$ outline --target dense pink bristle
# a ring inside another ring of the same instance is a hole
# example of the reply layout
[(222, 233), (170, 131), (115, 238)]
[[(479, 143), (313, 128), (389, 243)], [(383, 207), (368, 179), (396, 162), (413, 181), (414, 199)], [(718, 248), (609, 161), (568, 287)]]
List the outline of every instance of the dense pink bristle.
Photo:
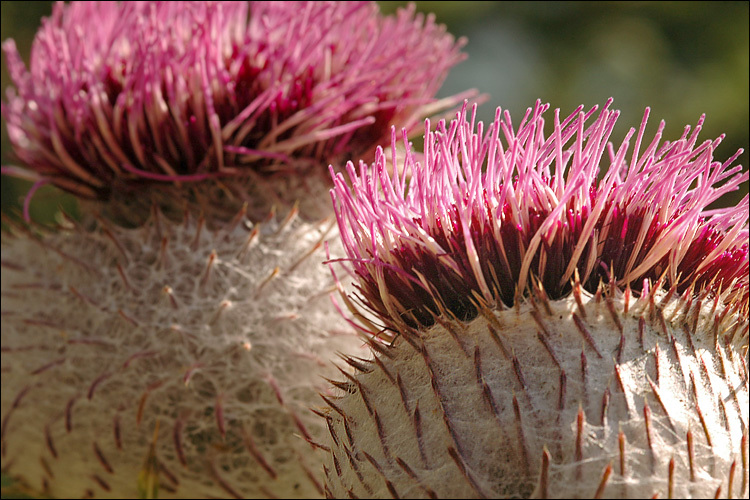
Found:
[[(8, 133), (18, 159), (32, 171), (24, 175), (50, 182), (81, 197), (107, 199), (113, 191), (137, 189), (146, 182), (196, 182), (207, 178), (248, 177), (248, 169), (269, 174), (292, 168), (307, 168), (365, 154), (388, 135), (391, 123), (413, 128), (423, 116), (457, 103), (452, 97), (440, 103), (434, 97), (450, 67), (462, 60), (461, 45), (441, 26), (408, 8), (391, 17), (382, 16), (374, 2), (214, 2), (98, 3), (57, 4), (36, 37), (28, 71), (11, 39), (3, 44), (15, 89), (11, 89), (1, 110), (8, 123)], [(4, 168), (3, 173), (18, 174), (14, 168)]]
[[(748, 299), (747, 196), (737, 207), (708, 211), (705, 207), (749, 178), (740, 166), (731, 166), (737, 155), (722, 164), (713, 160), (713, 151), (721, 138), (696, 145), (703, 117), (691, 133), (688, 126), (679, 141), (661, 143), (662, 123), (650, 144), (644, 140), (648, 110), (637, 133), (631, 128), (622, 144), (616, 147), (608, 142), (619, 112), (609, 110), (610, 101), (602, 109), (578, 110), (562, 121), (555, 110), (553, 134), (544, 136), (544, 114), (549, 106), (536, 103), (514, 131), (509, 114), (498, 111), (486, 134), (466, 106), (451, 123), (440, 122), (434, 133), (426, 123), (424, 160), (419, 163), (407, 144), (405, 161), (389, 174), (393, 162), (379, 148), (373, 166), (347, 164), (352, 187), (347, 186), (342, 174), (336, 174), (332, 196), (347, 253), (358, 281), (360, 302), (385, 320), (386, 326), (432, 324), (434, 315), (447, 310), (462, 320), (477, 315), (475, 293), (487, 303), (512, 305), (518, 293), (523, 293), (534, 275), (551, 300), (570, 294), (574, 270), (580, 274), (584, 288), (593, 293), (601, 281), (640, 291), (645, 280), (656, 281), (665, 276), (662, 286), (682, 292), (690, 287), (731, 294), (724, 299)], [(629, 163), (626, 159), (633, 135), (637, 144)]]

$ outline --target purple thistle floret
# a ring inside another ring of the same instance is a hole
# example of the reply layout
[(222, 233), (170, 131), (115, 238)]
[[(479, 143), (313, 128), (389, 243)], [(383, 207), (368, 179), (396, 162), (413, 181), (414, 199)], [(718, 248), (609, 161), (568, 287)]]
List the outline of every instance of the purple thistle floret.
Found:
[(553, 134), (545, 137), (543, 116), (550, 106), (537, 102), (514, 129), (509, 112), (498, 110), (486, 134), (482, 122), (476, 123), (476, 106), (467, 114), (467, 105), (448, 125), (442, 120), (434, 133), (426, 122), (424, 158), (419, 161), (403, 137), (407, 152), (402, 168), (379, 147), (374, 166), (346, 164), (352, 187), (348, 186), (342, 174), (334, 174), (333, 201), (352, 274), (358, 278), (358, 300), (393, 329), (431, 325), (436, 315), (449, 313), (463, 320), (476, 316), (482, 304), (500, 308), (516, 303), (529, 286), (538, 286), (553, 300), (568, 295), (576, 279), (592, 294), (602, 281), (637, 293), (650, 283), (681, 293), (712, 293), (747, 314), (748, 286), (748, 195), (735, 207), (707, 210), (707, 206), (748, 179), (748, 172), (732, 164), (742, 150), (723, 163), (713, 160), (713, 152), (724, 137), (697, 143), (704, 116), (692, 130), (688, 125), (679, 140), (661, 143), (664, 121), (650, 142), (645, 137), (648, 108), (638, 129), (631, 128), (622, 144), (616, 148), (608, 141), (620, 112), (609, 109), (611, 99), (601, 111), (580, 107), (564, 120), (555, 109)]
[(115, 190), (129, 192), (147, 183), (193, 182), (211, 178), (242, 177), (315, 167), (362, 155), (387, 138), (391, 124), (412, 128), (425, 116), (461, 101), (451, 98), (438, 102), (434, 96), (450, 68), (462, 59), (461, 45), (431, 18), (416, 14), (413, 6), (387, 18), (381, 15), (375, 2), (75, 2), (56, 5), (35, 39), (28, 72), (11, 39), (3, 44), (15, 90), (10, 88), (2, 109), (15, 153), (26, 168), (4, 167), (2, 172), (44, 183), (51, 183), (84, 198), (108, 199)]

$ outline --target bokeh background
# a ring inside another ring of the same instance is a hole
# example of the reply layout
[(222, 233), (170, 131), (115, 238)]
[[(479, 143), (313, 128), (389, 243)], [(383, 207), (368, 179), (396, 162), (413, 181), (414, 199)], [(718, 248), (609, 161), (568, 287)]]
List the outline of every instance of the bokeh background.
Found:
[[(708, 115), (701, 138), (714, 138), (723, 133), (727, 136), (714, 157), (723, 161), (740, 148), (748, 149), (749, 97), (749, 2), (427, 2), (415, 2), (418, 11), (431, 12), (457, 37), (466, 37), (468, 59), (453, 70), (440, 93), (446, 96), (472, 87), (489, 95), (489, 100), (479, 108), (480, 119), (490, 122), (498, 105), (519, 118), (538, 98), (567, 114), (581, 103), (588, 107), (614, 97), (614, 108), (622, 111), (613, 139), (621, 140), (631, 126), (638, 126), (646, 105), (652, 109), (649, 131), (654, 132), (660, 119), (666, 120), (665, 139), (678, 138), (686, 124), (694, 125), (702, 113)], [(42, 17), (51, 13), (51, 2), (2, 2), (0, 39), (14, 38), (23, 57), (28, 61), (31, 42)], [(33, 198), (32, 217), (49, 221), (58, 205), (75, 214), (75, 201), (51, 187), (45, 187)], [(2, 212), (16, 214), (29, 184), (2, 176)], [(13, 164), (13, 157), (3, 122), (2, 137), (2, 165)], [(721, 200), (720, 205), (735, 204), (749, 190), (746, 182), (740, 191)], [(392, 12), (407, 2), (380, 2), (383, 12)], [(2, 55), (2, 92), (11, 85)], [(738, 161), (747, 168), (749, 159), (746, 151)]]

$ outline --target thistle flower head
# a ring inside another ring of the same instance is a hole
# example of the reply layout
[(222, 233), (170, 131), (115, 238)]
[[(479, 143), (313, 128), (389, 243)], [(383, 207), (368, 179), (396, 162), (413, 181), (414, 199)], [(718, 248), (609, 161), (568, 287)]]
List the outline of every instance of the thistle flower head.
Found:
[(94, 497), (258, 497), (309, 498), (322, 496), (322, 455), (313, 442), (322, 439), (326, 425), (309, 410), (327, 390), (322, 377), (338, 373), (329, 361), (337, 352), (361, 353), (362, 341), (345, 330), (346, 323), (330, 305), (331, 276), (320, 262), (324, 257), (321, 241), (330, 236), (331, 224), (300, 223), (293, 213), (281, 223), (273, 220), (251, 226), (239, 217), (216, 233), (206, 230), (203, 218), (188, 217), (177, 224), (156, 214), (138, 229), (126, 229), (104, 221), (83, 225), (67, 222), (54, 233), (20, 230), (2, 237), (2, 470), (38, 495), (60, 498)]
[(424, 160), (419, 163), (408, 148), (401, 175), (397, 167), (388, 175), (388, 157), (378, 148), (372, 169), (360, 162), (358, 173), (352, 163), (346, 164), (352, 187), (338, 173), (332, 195), (343, 239), (365, 305), (393, 328), (402, 321), (411, 326), (432, 324), (434, 314), (449, 311), (461, 320), (477, 315), (477, 299), (494, 306), (512, 305), (532, 281), (537, 281), (552, 300), (568, 295), (577, 272), (585, 289), (593, 293), (601, 280), (639, 291), (645, 278), (681, 292), (689, 288), (728, 292), (733, 299), (748, 300), (748, 196), (736, 207), (706, 211), (708, 205), (749, 178), (747, 172), (731, 164), (741, 151), (724, 163), (713, 160), (713, 152), (723, 138), (697, 142), (704, 116), (692, 130), (688, 125), (679, 140), (661, 143), (663, 121), (651, 141), (646, 137), (647, 109), (639, 129), (632, 128), (618, 147), (608, 142), (619, 113), (606, 104), (602, 110), (579, 108), (563, 120), (556, 109), (552, 134), (545, 135), (545, 113), (550, 106), (537, 103), (514, 128), (509, 113), (499, 110), (485, 134), (483, 123), (475, 123), (475, 107), (469, 115), (466, 105), (451, 123), (441, 122), (433, 133), (426, 124)]
[[(379, 149), (373, 167), (347, 165), (352, 187), (338, 174), (332, 194), (351, 273), (356, 277), (360, 292), (345, 301), (372, 334), (373, 359), (351, 364), (359, 371), (339, 383), (337, 396), (326, 399), (330, 451), (325, 470), (330, 497), (511, 498), (619, 498), (748, 496), (748, 196), (736, 207), (707, 211), (706, 206), (749, 177), (737, 166), (712, 159), (719, 140), (697, 142), (703, 118), (676, 141), (661, 143), (662, 123), (651, 141), (645, 135), (647, 111), (639, 128), (630, 130), (621, 146), (607, 143), (619, 113), (608, 109), (577, 110), (564, 120), (555, 112), (550, 136), (546, 135), (543, 116), (549, 106), (537, 103), (516, 126), (499, 109), (487, 132), (464, 107), (455, 120), (426, 131), (423, 162), (407, 149), (403, 168), (386, 169), (388, 158)], [(380, 326), (399, 335), (382, 334)]]
[(433, 98), (449, 68), (461, 60), (460, 45), (433, 18), (415, 14), (413, 7), (387, 17), (380, 14), (376, 4), (368, 2), (215, 2), (97, 3), (57, 4), (34, 40), (29, 71), (25, 67), (11, 39), (3, 44), (15, 89), (10, 89), (2, 108), (15, 154), (28, 170), (9, 166), (3, 172), (51, 183), (84, 198), (105, 199), (153, 184), (191, 183), (202, 180), (236, 178), (258, 182), (257, 176), (293, 170), (299, 174), (317, 166), (364, 154), (385, 137), (394, 122), (411, 128), (421, 117), (456, 101), (439, 103)]

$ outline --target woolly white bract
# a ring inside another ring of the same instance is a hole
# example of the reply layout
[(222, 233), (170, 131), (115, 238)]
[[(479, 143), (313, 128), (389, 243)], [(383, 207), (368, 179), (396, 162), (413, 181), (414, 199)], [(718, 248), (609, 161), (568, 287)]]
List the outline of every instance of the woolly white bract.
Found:
[(192, 216), (178, 224), (156, 215), (143, 227), (129, 230), (98, 222), (85, 228), (67, 223), (55, 233), (3, 235), (2, 247), (2, 368), (2, 469), (35, 492), (62, 498), (88, 496), (132, 497), (157, 494), (161, 497), (238, 496), (314, 497), (322, 494), (321, 456), (312, 442), (321, 439), (324, 425), (308, 408), (319, 404), (318, 391), (326, 392), (324, 377), (336, 372), (329, 362), (338, 352), (360, 353), (362, 342), (351, 333), (329, 302), (333, 282), (324, 264), (323, 239), (331, 236), (331, 223), (314, 225), (291, 219), (251, 226), (238, 218), (213, 233)]

